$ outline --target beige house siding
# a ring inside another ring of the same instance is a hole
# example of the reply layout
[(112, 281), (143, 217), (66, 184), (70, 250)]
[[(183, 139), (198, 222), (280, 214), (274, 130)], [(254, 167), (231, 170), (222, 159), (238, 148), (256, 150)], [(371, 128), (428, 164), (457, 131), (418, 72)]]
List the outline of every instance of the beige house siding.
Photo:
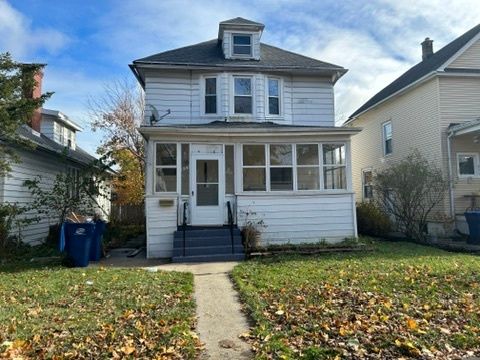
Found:
[[(480, 116), (480, 77), (441, 76), (439, 79), (440, 89), (440, 120), (442, 135), (442, 154), (444, 155), (443, 162), (445, 170), (447, 171), (448, 162), (447, 139), (447, 131), (450, 124), (457, 124), (472, 121)], [(475, 178), (467, 179), (459, 179), (457, 175), (457, 169), (456, 152), (480, 152), (480, 144), (475, 144), (472, 137), (465, 136), (455, 137), (452, 141), (452, 161), (455, 214), (462, 214), (468, 205), (468, 199), (464, 198), (464, 195), (480, 190), (480, 180)]]
[[(358, 201), (363, 200), (362, 183), (362, 170), (368, 168), (379, 169), (388, 164), (399, 160), (405, 157), (415, 148), (430, 160), (440, 162), (441, 154), (439, 119), (438, 92), (438, 79), (434, 78), (410, 91), (382, 104), (362, 115), (349, 125), (364, 128), (360, 133), (352, 137), (352, 158), (353, 186)], [(387, 156), (383, 155), (382, 124), (390, 120), (392, 124), (392, 137), (393, 153)]]
[(451, 68), (480, 68), (480, 39), (478, 39), (467, 49), (456, 59), (447, 67)]

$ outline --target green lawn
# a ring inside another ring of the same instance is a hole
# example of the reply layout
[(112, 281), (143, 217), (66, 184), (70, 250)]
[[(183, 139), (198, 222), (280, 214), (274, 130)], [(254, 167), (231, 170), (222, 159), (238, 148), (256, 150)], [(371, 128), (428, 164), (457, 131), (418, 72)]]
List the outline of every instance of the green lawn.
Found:
[(455, 358), (480, 353), (480, 257), (450, 253), (440, 250), (408, 243), (375, 242), (375, 252), (309, 257), (287, 256), (242, 263), (234, 269), (233, 276), (245, 305), (255, 324), (254, 329), (248, 337), (259, 359), (268, 359), (375, 358), (421, 357), (430, 358)]
[(96, 268), (76, 269), (58, 267), (31, 269), (24, 268), (20, 265), (0, 268), (0, 358), (61, 359), (153, 358), (186, 359), (196, 358), (201, 344), (193, 330), (195, 321), (195, 305), (193, 299), (193, 275), (185, 273), (165, 272), (149, 272), (145, 270), (127, 270)]

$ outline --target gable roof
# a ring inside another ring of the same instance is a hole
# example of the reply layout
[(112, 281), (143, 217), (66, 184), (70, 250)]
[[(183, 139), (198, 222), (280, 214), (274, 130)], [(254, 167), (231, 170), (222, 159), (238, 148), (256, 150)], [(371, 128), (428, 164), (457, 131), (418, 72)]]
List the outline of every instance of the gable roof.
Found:
[(408, 70), (399, 77), (376, 94), (352, 114), (347, 121), (348, 122), (361, 113), (374, 106), (394, 94), (417, 81), (426, 75), (436, 70), (444, 64), (480, 32), (480, 24), (479, 24), (468, 31), (445, 46), (426, 59), (417, 64)]
[(264, 26), (264, 24), (257, 22), (252, 21), (241, 17), (238, 17), (220, 22), (220, 25), (250, 25), (262, 27)]
[(261, 55), (259, 60), (225, 59), (222, 48), (217, 39), (216, 39), (180, 48), (159, 53), (133, 61), (134, 65), (148, 64), (169, 65), (181, 65), (191, 67), (251, 68), (262, 69), (303, 69), (324, 70), (339, 71), (343, 73), (348, 71), (340, 66), (325, 62), (262, 43), (260, 45), (260, 49)]
[(62, 145), (57, 143), (46, 136), (42, 134), (38, 133), (35, 134), (31, 128), (25, 125), (18, 129), (18, 134), (22, 137), (30, 141), (36, 145), (36, 149), (42, 150), (57, 156), (66, 156), (66, 158), (72, 161), (79, 163), (83, 165), (89, 165), (93, 163), (97, 159), (84, 150), (77, 146), (73, 149), (69, 149)]

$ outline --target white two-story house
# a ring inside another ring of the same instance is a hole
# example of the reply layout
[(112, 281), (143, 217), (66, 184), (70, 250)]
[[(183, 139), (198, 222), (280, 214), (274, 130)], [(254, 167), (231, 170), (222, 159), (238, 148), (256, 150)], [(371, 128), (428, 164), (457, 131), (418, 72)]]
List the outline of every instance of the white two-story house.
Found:
[[(130, 67), (146, 93), (146, 119), (140, 130), (147, 140), (146, 181), (147, 257), (173, 257), (181, 261), (240, 258), (241, 246), (238, 242), (238, 229), (249, 223), (255, 225), (261, 233), (261, 244), (316, 242), (321, 240), (336, 241), (356, 236), (355, 205), (351, 176), (350, 151), (350, 137), (360, 130), (334, 126), (334, 85), (347, 70), (342, 67), (307, 57), (259, 42), (265, 25), (241, 18), (220, 22), (217, 39), (160, 53), (134, 61)], [(231, 225), (231, 247), (227, 236), (226, 243), (221, 243), (222, 230), (228, 235), (227, 225)]]

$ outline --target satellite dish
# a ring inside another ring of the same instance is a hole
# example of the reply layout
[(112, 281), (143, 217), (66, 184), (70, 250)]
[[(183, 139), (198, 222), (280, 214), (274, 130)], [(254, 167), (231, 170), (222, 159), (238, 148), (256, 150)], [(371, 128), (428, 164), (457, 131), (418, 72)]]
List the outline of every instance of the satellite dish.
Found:
[(150, 108), (152, 113), (150, 116), (150, 125), (154, 125), (155, 124), (164, 118), (171, 113), (171, 109), (167, 109), (164, 115), (160, 116), (156, 107), (150, 104), (146, 104), (146, 106)]

